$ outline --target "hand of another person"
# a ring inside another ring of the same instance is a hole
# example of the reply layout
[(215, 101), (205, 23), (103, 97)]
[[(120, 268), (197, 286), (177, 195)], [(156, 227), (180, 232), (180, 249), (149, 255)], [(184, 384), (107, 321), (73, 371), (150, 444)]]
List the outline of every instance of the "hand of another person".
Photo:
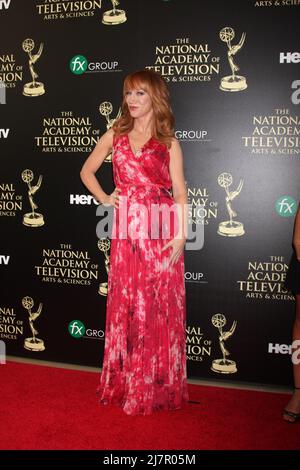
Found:
[(117, 208), (119, 208), (119, 194), (121, 191), (122, 190), (118, 188), (114, 188), (116, 189), (109, 195), (106, 195), (105, 199), (102, 202), (103, 205), (111, 205)]
[(170, 260), (170, 265), (171, 265), (175, 264), (178, 260), (181, 254), (183, 253), (185, 244), (187, 239), (183, 238), (177, 239), (178, 238), (174, 238), (168, 242), (162, 249), (162, 251), (166, 250), (167, 248), (172, 247), (173, 250), (169, 262)]

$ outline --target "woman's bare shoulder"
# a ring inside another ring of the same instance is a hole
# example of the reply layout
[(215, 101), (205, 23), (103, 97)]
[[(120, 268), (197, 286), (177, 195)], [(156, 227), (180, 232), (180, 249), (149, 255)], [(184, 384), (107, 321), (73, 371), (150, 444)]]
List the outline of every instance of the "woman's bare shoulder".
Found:
[(105, 143), (111, 146), (112, 146), (114, 138), (114, 132), (112, 128), (108, 130), (101, 136), (101, 140)]

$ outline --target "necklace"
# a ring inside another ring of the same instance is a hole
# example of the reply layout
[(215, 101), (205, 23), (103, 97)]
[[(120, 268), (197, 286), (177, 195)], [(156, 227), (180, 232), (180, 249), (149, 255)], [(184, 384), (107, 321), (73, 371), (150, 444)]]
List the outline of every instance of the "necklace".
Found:
[(146, 144), (150, 141), (151, 137), (140, 147), (138, 148), (134, 146), (132, 142), (131, 143), (128, 136), (129, 147), (130, 146), (132, 152), (135, 156), (139, 158), (142, 154), (144, 148)]
[(142, 147), (138, 149), (133, 145), (131, 145), (132, 149), (133, 152), (136, 157), (140, 157), (142, 153), (142, 148), (144, 147)]

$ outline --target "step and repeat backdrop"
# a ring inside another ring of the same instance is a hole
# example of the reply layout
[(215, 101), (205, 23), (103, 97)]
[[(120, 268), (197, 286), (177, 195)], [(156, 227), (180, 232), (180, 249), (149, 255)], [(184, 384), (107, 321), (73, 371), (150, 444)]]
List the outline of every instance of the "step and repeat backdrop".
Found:
[[(292, 249), (292, 232), (300, 191), (299, 105), (300, 89), (298, 24), (300, 0), (237, 1), (179, 0), (0, 0), (0, 150), (0, 219), (1, 233), (0, 256), (1, 289), (0, 304), (0, 343), (9, 356), (101, 367), (104, 349), (107, 284), (110, 262), (110, 240), (97, 238), (97, 204), (80, 181), (79, 173), (83, 163), (101, 136), (120, 114), (123, 77), (136, 70), (149, 68), (160, 72), (169, 85), (176, 122), (176, 135), (183, 148), (186, 180), (190, 205), (189, 216), (190, 229), (204, 229), (204, 243), (202, 249), (185, 251), (187, 304), (187, 352), (189, 377), (235, 382), (286, 385), (292, 384), (291, 349), (291, 331), (294, 315), (294, 296), (283, 287)], [(97, 175), (105, 191), (113, 191), (112, 164), (109, 154)]]

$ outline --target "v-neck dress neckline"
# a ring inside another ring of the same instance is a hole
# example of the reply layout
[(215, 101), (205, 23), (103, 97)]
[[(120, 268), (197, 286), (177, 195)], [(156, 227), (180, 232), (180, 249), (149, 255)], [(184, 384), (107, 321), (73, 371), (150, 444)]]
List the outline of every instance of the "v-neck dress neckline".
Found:
[(139, 158), (141, 157), (143, 152), (147, 146), (152, 140), (152, 136), (138, 149), (137, 149), (136, 153), (133, 151), (131, 143), (129, 138), (129, 134), (126, 134), (127, 141), (129, 149), (131, 153), (135, 158)]

